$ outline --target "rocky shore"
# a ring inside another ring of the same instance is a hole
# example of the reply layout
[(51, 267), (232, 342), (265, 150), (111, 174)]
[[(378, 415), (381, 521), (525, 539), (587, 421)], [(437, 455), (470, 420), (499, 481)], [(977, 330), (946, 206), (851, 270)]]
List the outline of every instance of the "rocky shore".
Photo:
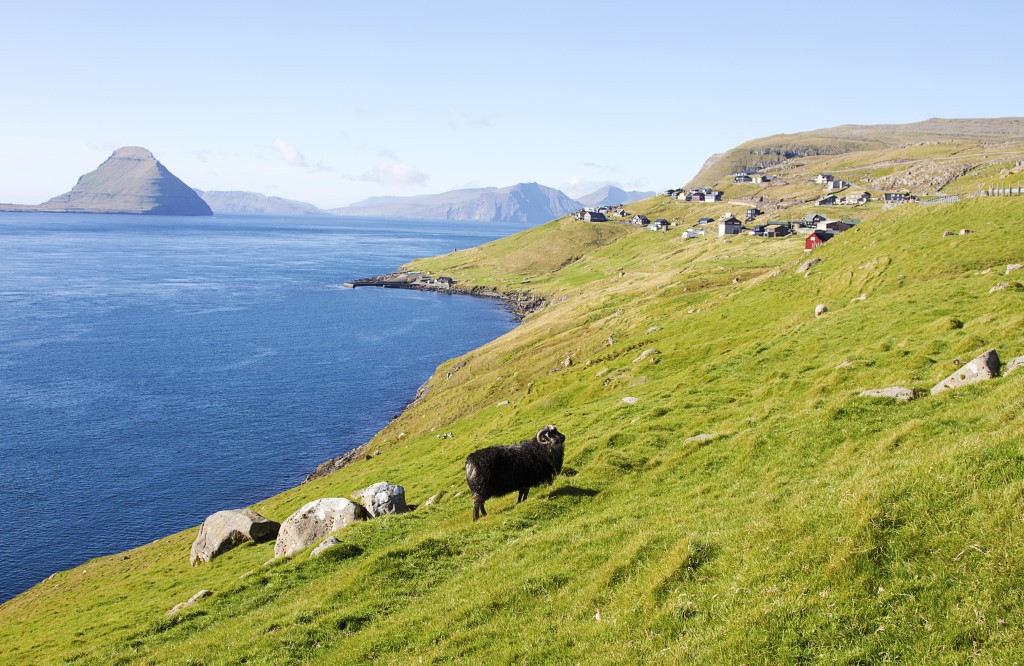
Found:
[(441, 277), (436, 279), (421, 275), (402, 272), (397, 272), (378, 276), (356, 280), (346, 283), (346, 286), (359, 287), (374, 286), (467, 295), (497, 299), (503, 302), (515, 316), (521, 318), (542, 308), (546, 303), (545, 299), (526, 291), (503, 292), (484, 286), (462, 287), (453, 279)]

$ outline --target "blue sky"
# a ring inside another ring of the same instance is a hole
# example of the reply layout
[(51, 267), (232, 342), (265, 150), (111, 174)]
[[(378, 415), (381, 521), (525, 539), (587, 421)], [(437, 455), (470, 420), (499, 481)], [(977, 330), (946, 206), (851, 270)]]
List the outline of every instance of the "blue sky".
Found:
[(1024, 3), (1016, 2), (711, 2), (458, 2), (295, 3), (263, 2), (35, 2), (0, 1), (4, 27), (0, 53), (0, 202), (37, 203), (66, 190), (121, 145), (143, 145), (184, 181), (200, 189), (256, 191), (331, 207), (378, 195), (404, 195), (536, 180), (578, 196), (609, 182), (632, 189), (663, 189), (689, 181), (706, 158), (751, 138), (839, 125), (912, 122), (934, 117), (1024, 116), (1019, 47)]

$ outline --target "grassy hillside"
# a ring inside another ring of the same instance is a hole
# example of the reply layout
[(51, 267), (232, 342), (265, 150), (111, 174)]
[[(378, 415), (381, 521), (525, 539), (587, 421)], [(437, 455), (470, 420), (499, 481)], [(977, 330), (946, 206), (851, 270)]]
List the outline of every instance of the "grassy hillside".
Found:
[[(243, 546), (193, 570), (187, 561), (195, 529), (54, 576), (0, 608), (0, 663), (650, 663), (691, 661), (697, 663), (1014, 663), (1024, 642), (1024, 372), (907, 403), (857, 397), (861, 390), (897, 384), (925, 391), (965, 361), (994, 346), (1005, 362), (1024, 353), (1024, 290), (990, 288), (1019, 277), (1002, 275), (1007, 264), (1024, 261), (1024, 203), (1019, 199), (976, 199), (932, 207), (905, 206), (877, 215), (814, 251), (823, 261), (805, 275), (794, 270), (805, 258), (800, 240), (741, 237), (695, 239), (564, 219), (482, 247), (416, 263), (414, 268), (454, 275), (465, 283), (544, 294), (549, 305), (506, 336), (439, 367), (422, 399), (375, 436), (380, 455), (259, 503), (255, 510), (280, 521), (310, 498), (345, 495), (380, 479), (404, 485), (415, 511), (352, 526), (337, 534), (344, 544), (316, 561), (304, 554), (270, 563), (273, 544)], [(488, 502), (489, 516), (473, 524), (464, 479), (463, 459), (474, 448), (523, 439), (550, 422), (566, 434), (566, 470), (517, 507), (512, 496)], [(170, 619), (164, 612), (204, 587), (215, 594)], [(944, 237), (942, 231), (962, 228), (974, 233)], [(812, 314), (820, 302), (830, 309), (823, 318)]]

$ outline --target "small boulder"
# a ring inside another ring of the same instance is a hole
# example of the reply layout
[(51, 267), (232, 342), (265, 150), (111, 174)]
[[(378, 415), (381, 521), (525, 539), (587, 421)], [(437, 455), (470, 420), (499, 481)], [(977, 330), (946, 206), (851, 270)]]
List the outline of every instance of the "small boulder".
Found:
[(309, 557), (311, 558), (315, 558), (319, 556), (325, 551), (340, 544), (341, 542), (336, 536), (329, 536), (312, 550)]
[(193, 604), (200, 599), (212, 596), (213, 592), (205, 589), (199, 591), (189, 599), (176, 605), (166, 613), (167, 616), (171, 616), (176, 614), (182, 610)]
[(1018, 282), (1011, 281), (1009, 282), (1002, 282), (997, 284), (990, 289), (989, 293), (993, 293), (1004, 290), (1019, 291), (1024, 290), (1024, 285), (1022, 285)]
[(281, 525), (275, 546), (274, 558), (292, 555), (333, 532), (359, 520), (365, 520), (368, 514), (363, 507), (345, 498), (321, 498), (305, 504), (285, 520)]
[(688, 438), (684, 440), (683, 444), (696, 443), (703, 443), (708, 442), (717, 438), (716, 434), (707, 433), (703, 433)]
[(815, 309), (814, 313), (816, 318), (819, 318), (828, 312), (827, 306), (823, 304), (818, 304)]
[(371, 518), (377, 517), (382, 515), (407, 513), (408, 509), (405, 498), (404, 487), (386, 482), (379, 482), (357, 492), (355, 496), (362, 504)]
[(797, 274), (806, 272), (819, 263), (820, 263), (821, 259), (819, 258), (813, 258), (807, 260), (800, 264), (796, 271)]
[(643, 352), (636, 358), (631, 362), (636, 363), (646, 360), (651, 357), (661, 353), (656, 349), (648, 349)]
[(913, 390), (908, 388), (897, 386), (879, 389), (874, 389), (862, 391), (859, 395), (862, 397), (873, 397), (888, 398), (901, 401), (909, 401), (914, 399), (915, 395)]
[(279, 523), (270, 520), (249, 509), (222, 510), (209, 516), (203, 523), (191, 548), (190, 561), (192, 567), (209, 561), (246, 541), (263, 542), (276, 538), (280, 527)]
[(1024, 366), (1024, 356), (1020, 356), (1013, 359), (1008, 363), (1004, 372), (1002, 376), (1007, 376), (1020, 367)]
[(959, 368), (952, 374), (940, 382), (931, 389), (931, 394), (935, 395), (948, 389), (955, 388), (990, 379), (998, 375), (1001, 364), (995, 349), (991, 349)]
[(662, 326), (650, 326), (644, 333), (649, 334), (662, 330)]
[(622, 398), (622, 402), (626, 404), (635, 404), (640, 400), (636, 397), (629, 396)]
[(1014, 263), (1016, 264), (1008, 264), (1006, 268), (1005, 274), (1009, 274), (1017, 270), (1024, 268), (1024, 264)]
[(861, 295), (850, 300), (852, 301), (850, 302), (863, 301), (867, 300), (867, 295), (862, 293)]

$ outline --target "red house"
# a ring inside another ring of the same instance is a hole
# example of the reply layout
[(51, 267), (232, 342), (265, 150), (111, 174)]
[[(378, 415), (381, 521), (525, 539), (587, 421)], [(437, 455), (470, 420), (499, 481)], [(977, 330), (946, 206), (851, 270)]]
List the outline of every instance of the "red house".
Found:
[(805, 251), (810, 251), (821, 245), (831, 239), (832, 234), (824, 231), (815, 231), (809, 235), (805, 242)]

